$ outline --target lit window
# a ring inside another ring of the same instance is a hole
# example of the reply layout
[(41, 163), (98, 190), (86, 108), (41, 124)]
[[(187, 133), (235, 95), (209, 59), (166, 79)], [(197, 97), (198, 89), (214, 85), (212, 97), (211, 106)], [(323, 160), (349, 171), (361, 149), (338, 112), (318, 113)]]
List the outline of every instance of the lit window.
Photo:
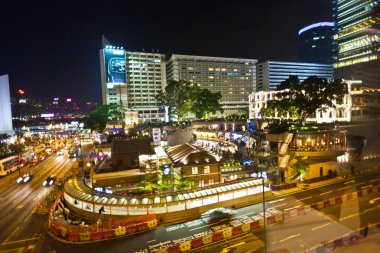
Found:
[(198, 167), (192, 167), (192, 172), (193, 176), (194, 174), (198, 174)]
[(214, 71), (214, 68), (208, 68), (209, 71)]
[(204, 180), (200, 180), (199, 183), (199, 187), (204, 187)]
[(210, 172), (210, 166), (204, 166), (204, 174), (209, 174)]
[(214, 180), (215, 179), (209, 179), (209, 185), (213, 185), (215, 183)]

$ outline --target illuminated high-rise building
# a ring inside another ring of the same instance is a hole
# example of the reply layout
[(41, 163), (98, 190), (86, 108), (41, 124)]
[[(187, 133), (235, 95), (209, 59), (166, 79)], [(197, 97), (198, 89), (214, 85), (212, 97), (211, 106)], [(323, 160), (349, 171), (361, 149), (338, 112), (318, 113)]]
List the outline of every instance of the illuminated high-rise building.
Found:
[(380, 0), (333, 0), (333, 16), (335, 20), (335, 28), (334, 42), (336, 46), (336, 57), (334, 63), (334, 75), (338, 78), (355, 79), (362, 80), (365, 86), (375, 86), (380, 87), (380, 9)]
[(222, 57), (183, 55), (173, 54), (168, 61), (167, 66), (167, 74), (169, 80), (185, 80), (200, 85), (201, 88), (206, 88), (213, 92), (221, 92), (222, 96), (221, 104), (224, 111), (224, 116), (238, 113), (244, 108), (248, 108), (248, 96), (251, 92), (256, 90), (256, 66), (257, 60), (253, 59), (228, 58)]
[(11, 110), (11, 103), (9, 85), (9, 80), (8, 75), (0, 75), (0, 134), (5, 133), (9, 133), (9, 134), (13, 133), (12, 115)]
[(319, 22), (307, 26), (299, 30), (298, 34), (299, 36), (299, 61), (302, 62), (314, 63), (329, 64), (333, 64), (333, 32), (334, 22)]
[(159, 108), (158, 103), (155, 97), (159, 92), (163, 90), (166, 85), (166, 70), (165, 55), (157, 53), (137, 52), (130, 52), (123, 49), (123, 47), (117, 47), (109, 45), (105, 45), (103, 49), (100, 50), (101, 68), (102, 98), (103, 104), (118, 104), (128, 111), (137, 112), (138, 116), (139, 122), (149, 122), (162, 121), (164, 117), (163, 111)]

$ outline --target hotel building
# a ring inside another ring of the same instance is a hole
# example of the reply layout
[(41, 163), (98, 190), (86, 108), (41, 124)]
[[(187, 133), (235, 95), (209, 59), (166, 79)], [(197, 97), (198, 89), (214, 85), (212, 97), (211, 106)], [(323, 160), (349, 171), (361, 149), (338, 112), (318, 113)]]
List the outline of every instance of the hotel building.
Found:
[(224, 110), (224, 116), (239, 113), (239, 109), (248, 108), (248, 95), (252, 92), (256, 90), (256, 70), (255, 65), (258, 61), (254, 59), (245, 59), (220, 57), (198, 56), (173, 54), (167, 62), (167, 70), (168, 80), (186, 80), (200, 85), (201, 88), (206, 88), (213, 92), (221, 92), (222, 96), (222, 100), (221, 103)]

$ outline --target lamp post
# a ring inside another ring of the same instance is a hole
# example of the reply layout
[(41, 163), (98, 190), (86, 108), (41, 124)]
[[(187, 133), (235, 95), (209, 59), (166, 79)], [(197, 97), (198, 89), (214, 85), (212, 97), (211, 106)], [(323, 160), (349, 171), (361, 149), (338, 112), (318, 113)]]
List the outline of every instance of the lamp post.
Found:
[(265, 199), (265, 190), (264, 177), (260, 177), (260, 178), (262, 182), (262, 191), (263, 203), (262, 201), (263, 205), (263, 213), (264, 225), (263, 223), (264, 227), (264, 251), (265, 253), (267, 252), (267, 248), (266, 231), (266, 216)]

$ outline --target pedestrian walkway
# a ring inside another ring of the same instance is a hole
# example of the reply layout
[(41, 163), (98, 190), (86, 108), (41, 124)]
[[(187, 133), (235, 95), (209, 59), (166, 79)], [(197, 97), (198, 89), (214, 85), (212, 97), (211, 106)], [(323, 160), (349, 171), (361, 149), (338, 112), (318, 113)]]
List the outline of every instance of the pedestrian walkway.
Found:
[[(309, 188), (307, 189), (311, 189), (321, 187), (327, 185), (333, 184), (344, 180), (344, 178), (340, 176), (334, 178), (313, 183), (307, 183), (309, 184)], [(272, 191), (274, 195), (287, 195), (295, 193), (304, 191), (304, 189), (302, 188), (294, 187), (292, 188), (275, 191)]]
[(353, 244), (349, 244), (335, 249), (334, 252), (339, 253), (347, 253), (368, 252), (380, 252), (380, 233), (377, 233), (365, 239), (360, 240)]

